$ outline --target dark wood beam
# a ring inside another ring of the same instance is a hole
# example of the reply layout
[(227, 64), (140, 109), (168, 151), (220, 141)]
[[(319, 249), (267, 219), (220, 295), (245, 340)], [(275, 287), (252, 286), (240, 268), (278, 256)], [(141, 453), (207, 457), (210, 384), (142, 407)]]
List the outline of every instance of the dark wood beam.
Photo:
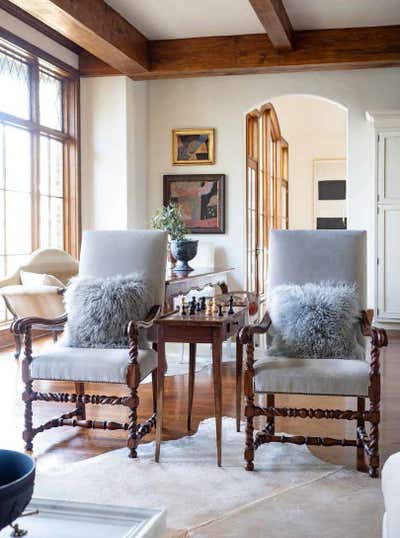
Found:
[(12, 3), (88, 51), (122, 73), (129, 75), (147, 71), (148, 66), (148, 50), (146, 38), (118, 13), (102, 0), (12, 0)]
[(293, 48), (293, 29), (282, 0), (249, 0), (257, 16), (265, 29), (272, 44), (277, 50), (289, 50)]
[[(287, 52), (278, 52), (272, 45), (268, 37), (262, 34), (226, 37), (213, 37), (156, 41), (149, 41), (150, 68), (148, 72), (134, 75), (133, 79), (179, 78), (222, 75), (339, 69), (350, 69), (400, 66), (400, 26), (305, 31), (295, 32), (295, 49)], [(80, 70), (82, 76), (100, 76), (116, 74), (115, 70), (111, 70), (103, 63), (98, 63), (96, 59), (84, 53), (81, 55)]]
[(52, 28), (43, 23), (31, 15), (8, 0), (0, 0), (0, 8), (42, 33), (57, 42), (61, 45), (69, 49), (77, 54), (81, 53), (83, 49), (78, 45), (65, 37)]

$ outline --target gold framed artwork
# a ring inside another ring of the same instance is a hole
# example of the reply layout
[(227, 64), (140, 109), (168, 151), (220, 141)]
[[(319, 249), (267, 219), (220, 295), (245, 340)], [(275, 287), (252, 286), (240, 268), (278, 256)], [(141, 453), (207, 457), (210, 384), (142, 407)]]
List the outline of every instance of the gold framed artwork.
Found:
[(172, 134), (172, 139), (173, 165), (193, 165), (204, 164), (209, 165), (215, 163), (215, 156), (214, 129), (209, 128), (205, 129), (173, 129)]

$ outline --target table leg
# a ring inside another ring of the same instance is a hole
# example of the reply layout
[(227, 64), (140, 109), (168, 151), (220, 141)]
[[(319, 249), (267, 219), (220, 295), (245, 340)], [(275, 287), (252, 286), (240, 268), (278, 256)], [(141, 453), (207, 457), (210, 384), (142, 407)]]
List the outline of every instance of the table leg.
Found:
[(240, 341), (238, 335), (236, 338), (236, 424), (237, 432), (240, 432), (241, 415), (242, 405), (242, 394), (243, 378), (242, 374), (243, 362), (243, 345)]
[(219, 330), (214, 330), (212, 349), (213, 373), (214, 399), (216, 430), (217, 456), (218, 466), (221, 466), (222, 454), (221, 446), (222, 438), (222, 387), (221, 368), (222, 346), (222, 342)]
[(166, 360), (165, 357), (165, 343), (162, 336), (162, 332), (163, 331), (159, 330), (158, 355), (157, 380), (157, 407), (156, 430), (156, 437), (155, 460), (157, 462), (159, 462), (160, 456), (160, 449), (162, 430), (163, 412), (164, 380)]
[(189, 370), (188, 393), (188, 399), (187, 422), (187, 430), (189, 431), (191, 430), (192, 408), (193, 404), (194, 386), (195, 377), (196, 355), (196, 343), (190, 343), (189, 346), (190, 351), (189, 354)]

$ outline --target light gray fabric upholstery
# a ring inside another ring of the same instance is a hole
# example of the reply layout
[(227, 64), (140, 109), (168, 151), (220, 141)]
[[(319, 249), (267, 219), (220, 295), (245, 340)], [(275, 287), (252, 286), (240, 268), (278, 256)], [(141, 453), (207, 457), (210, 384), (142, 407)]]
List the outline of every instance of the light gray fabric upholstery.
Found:
[(255, 372), (254, 383), (256, 392), (327, 395), (364, 396), (368, 396), (369, 378), (369, 365), (365, 360), (317, 359), (310, 359), (279, 357), (266, 357), (256, 361), (254, 366)]
[[(128, 349), (114, 349), (80, 348), (64, 347), (60, 345), (43, 352), (39, 355), (34, 356), (30, 367), (30, 371), (32, 379), (59, 380), (82, 381), (119, 383), (126, 383), (126, 376), (129, 359)], [(138, 359), (140, 374), (140, 380), (144, 379), (149, 373), (157, 367), (157, 353), (151, 349), (145, 350), (139, 350)]]
[(315, 283), (331, 280), (336, 282), (340, 281), (358, 285), (362, 309), (366, 308), (366, 232), (349, 230), (272, 230), (270, 235), (269, 264), (267, 283), (268, 290), (283, 284), (296, 284)]
[(164, 300), (167, 245), (167, 233), (162, 231), (144, 230), (125, 230), (121, 231), (87, 231), (83, 233), (79, 271), (79, 277), (105, 277), (119, 275), (125, 276), (131, 273), (141, 273), (145, 275), (154, 291), (156, 304), (162, 305)]

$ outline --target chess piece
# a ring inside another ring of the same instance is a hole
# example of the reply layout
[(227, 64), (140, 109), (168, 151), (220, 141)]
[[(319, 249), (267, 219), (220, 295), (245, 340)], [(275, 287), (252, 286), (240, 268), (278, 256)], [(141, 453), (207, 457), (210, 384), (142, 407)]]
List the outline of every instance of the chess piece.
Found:
[(207, 316), (212, 316), (213, 312), (213, 302), (212, 298), (209, 298), (207, 304), (207, 308), (206, 312)]
[(233, 297), (231, 294), (229, 301), (228, 300), (229, 306), (228, 315), (232, 315), (234, 314), (233, 305)]
[(201, 304), (199, 300), (196, 304), (196, 312), (199, 312), (197, 313), (201, 312)]
[(187, 306), (184, 301), (184, 299), (181, 304), (181, 314), (182, 316), (186, 316), (187, 312), (186, 311), (186, 306)]
[(196, 309), (196, 302), (192, 300), (192, 302), (190, 304), (190, 309), (189, 314), (190, 316), (195, 315)]
[(191, 300), (191, 308), (196, 309), (196, 302), (197, 304), (196, 298), (194, 295)]
[(221, 317), (223, 316), (223, 306), (222, 304), (218, 304), (218, 316)]
[(200, 300), (201, 300), (201, 310), (206, 310), (206, 297), (202, 296)]
[(213, 299), (212, 305), (212, 309), (213, 313), (217, 313), (218, 312), (217, 305), (215, 297)]

